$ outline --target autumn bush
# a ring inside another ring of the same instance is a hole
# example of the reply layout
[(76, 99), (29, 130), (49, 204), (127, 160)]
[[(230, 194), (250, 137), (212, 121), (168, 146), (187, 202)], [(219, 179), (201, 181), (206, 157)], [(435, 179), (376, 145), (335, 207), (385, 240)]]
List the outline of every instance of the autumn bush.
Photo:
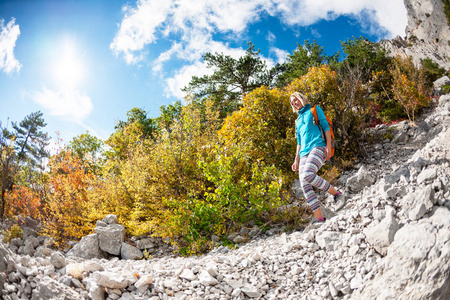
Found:
[[(215, 244), (211, 241), (211, 236), (215, 235), (225, 241), (228, 233), (237, 231), (251, 221), (258, 225), (272, 221), (273, 211), (282, 204), (281, 193), (281, 172), (274, 167), (268, 167), (263, 162), (255, 161), (249, 166), (242, 166), (247, 163), (238, 150), (229, 154), (222, 149), (217, 148), (215, 155), (203, 161), (199, 161), (199, 166), (206, 177), (213, 185), (205, 194), (204, 198), (189, 196), (186, 201), (176, 202), (167, 201), (168, 207), (173, 207), (172, 214), (167, 218), (171, 237), (181, 236), (174, 243), (182, 254), (193, 254), (207, 250)], [(245, 169), (250, 166), (250, 170)]]
[(56, 246), (65, 246), (70, 239), (78, 239), (90, 233), (95, 226), (96, 217), (91, 215), (92, 204), (87, 196), (87, 192), (90, 187), (94, 176), (87, 166), (76, 155), (72, 155), (71, 152), (61, 149), (59, 153), (55, 155), (50, 159), (48, 177), (48, 195), (42, 209), (43, 224), (41, 233), (53, 237), (55, 241)]
[(411, 124), (415, 124), (416, 113), (421, 109), (429, 105), (430, 101), (426, 96), (431, 94), (431, 87), (427, 85), (427, 81), (424, 70), (416, 68), (411, 57), (407, 58), (404, 58), (397, 56), (390, 68), (390, 72), (393, 78), (392, 90), (394, 98), (403, 108)]
[(246, 159), (250, 162), (260, 161), (264, 162), (266, 166), (273, 166), (282, 172), (286, 182), (292, 181), (294, 175), (290, 168), (295, 157), (295, 151), (296, 147), (294, 134), (295, 132), (294, 125), (297, 115), (293, 113), (289, 100), (289, 91), (285, 89), (281, 90), (277, 88), (271, 89), (267, 87), (261, 87), (244, 96), (242, 108), (226, 119), (224, 124), (219, 133), (225, 147), (231, 149), (242, 152), (242, 159)]
[(25, 186), (18, 185), (14, 185), (13, 189), (7, 192), (6, 197), (7, 200), (5, 210), (5, 217), (21, 216), (26, 217), (28, 216), (39, 220), (40, 216), (41, 198), (32, 188)]
[(392, 91), (393, 79), (392, 74), (387, 70), (383, 70), (377, 72), (373, 71), (371, 77), (370, 85), (371, 93), (371, 98), (373, 102), (374, 108), (374, 117), (378, 118), (382, 122), (375, 122), (375, 124), (383, 122), (387, 123), (407, 117), (407, 116), (402, 106), (394, 97), (393, 90)]

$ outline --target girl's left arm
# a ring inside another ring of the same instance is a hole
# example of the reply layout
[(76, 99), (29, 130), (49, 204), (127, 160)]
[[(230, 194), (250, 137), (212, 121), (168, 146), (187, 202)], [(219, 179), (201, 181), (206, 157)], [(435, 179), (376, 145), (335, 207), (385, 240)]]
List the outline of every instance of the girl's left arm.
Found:
[(330, 130), (328, 130), (325, 132), (326, 142), (326, 150), (325, 155), (326, 153), (325, 160), (325, 161), (331, 158), (332, 151), (331, 148), (331, 135)]

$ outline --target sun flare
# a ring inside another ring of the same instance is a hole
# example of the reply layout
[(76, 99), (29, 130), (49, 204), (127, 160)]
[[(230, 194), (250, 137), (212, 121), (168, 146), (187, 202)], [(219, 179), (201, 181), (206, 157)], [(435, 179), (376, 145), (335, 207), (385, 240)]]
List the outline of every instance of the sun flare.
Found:
[(53, 66), (53, 74), (56, 84), (62, 88), (74, 88), (78, 87), (83, 81), (85, 77), (85, 69), (79, 53), (77, 53), (74, 43), (69, 41), (65, 41), (60, 55), (56, 60)]

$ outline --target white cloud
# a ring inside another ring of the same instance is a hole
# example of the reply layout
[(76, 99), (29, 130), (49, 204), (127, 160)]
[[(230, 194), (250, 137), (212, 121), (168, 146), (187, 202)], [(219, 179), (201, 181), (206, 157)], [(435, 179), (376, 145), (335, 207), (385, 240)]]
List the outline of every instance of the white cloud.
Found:
[(314, 37), (319, 38), (321, 37), (321, 35), (318, 31), (317, 29), (311, 29), (311, 33)]
[(66, 118), (75, 122), (80, 122), (90, 114), (93, 108), (93, 105), (90, 97), (76, 89), (70, 90), (51, 90), (44, 87), (41, 92), (34, 92), (32, 95), (33, 100), (42, 106), (50, 112), (50, 114)]
[(192, 77), (193, 76), (197, 76), (210, 75), (212, 72), (212, 70), (207, 68), (206, 64), (201, 62), (195, 62), (194, 64), (190, 65), (183, 66), (180, 70), (178, 70), (174, 76), (165, 80), (166, 86), (165, 90), (166, 96), (173, 96), (182, 100), (186, 95), (185, 93), (181, 91), (182, 88), (188, 85)]
[(0, 67), (7, 75), (15, 71), (19, 72), (21, 65), (14, 55), (14, 49), (18, 38), (20, 33), (19, 25), (15, 25), (15, 19), (14, 18), (4, 27), (4, 20), (0, 18), (0, 27), (1, 31), (0, 36)]
[[(364, 30), (381, 38), (388, 38), (398, 35), (404, 35), (407, 23), (406, 10), (402, 0), (340, 0), (239, 0), (167, 0), (162, 1), (144, 0), (138, 0), (135, 6), (125, 6), (123, 19), (112, 43), (111, 48), (115, 54), (123, 56), (127, 64), (135, 64), (144, 59), (147, 45), (155, 43), (160, 39), (178, 40), (173, 42), (171, 48), (160, 54), (158, 58), (152, 62), (152, 69), (156, 73), (164, 77), (164, 64), (175, 59), (180, 61), (180, 67), (171, 78), (164, 79), (167, 85), (165, 92), (167, 96), (174, 96), (180, 98), (184, 96), (180, 89), (188, 84), (192, 75), (200, 76), (212, 71), (207, 68), (200, 58), (205, 52), (218, 52), (237, 58), (245, 54), (245, 49), (234, 49), (222, 42), (214, 40), (214, 34), (240, 35), (252, 24), (257, 22), (266, 15), (279, 19), (281, 23), (293, 30), (297, 30), (299, 26), (308, 26), (322, 20), (331, 20), (343, 15), (350, 16), (357, 20)], [(276, 62), (269, 58), (265, 59), (269, 67), (284, 60), (288, 53), (280, 49), (272, 48), (270, 52), (276, 56)], [(277, 37), (269, 32), (268, 41), (272, 41)]]
[(269, 50), (275, 55), (276, 59), (276, 63), (281, 63), (285, 62), (285, 61), (287, 57), (290, 53), (289, 52), (282, 49), (276, 48), (277, 47), (273, 47)]
[(269, 43), (272, 43), (276, 41), (276, 35), (269, 31), (267, 37), (268, 38), (266, 38)]
[[(404, 35), (407, 22), (407, 18), (406, 9), (402, 0), (343, 0), (339, 1), (331, 0), (299, 0), (295, 1), (289, 0), (274, 0), (276, 3), (276, 10), (281, 14), (281, 18), (287, 25), (294, 25), (307, 26), (315, 23), (320, 20), (332, 20), (341, 15), (351, 15), (358, 19), (365, 27), (376, 28), (383, 27), (387, 33), (387, 37), (392, 37), (396, 35)], [(365, 18), (369, 15), (369, 19)], [(369, 26), (368, 22), (372, 23)]]
[(144, 46), (155, 41), (155, 29), (165, 21), (171, 9), (173, 1), (154, 1), (138, 0), (136, 9), (126, 6), (124, 8), (125, 16), (121, 24), (118, 32), (110, 46), (113, 51), (116, 55), (123, 53), (128, 64), (135, 63), (142, 59), (142, 55), (138, 54), (136, 57), (136, 52), (143, 50)]
[[(180, 90), (188, 85), (193, 76), (197, 76), (199, 77), (212, 74), (213, 70), (207, 67), (206, 63), (200, 60), (201, 55), (207, 52), (214, 53), (221, 53), (237, 59), (245, 55), (245, 49), (239, 48), (231, 48), (227, 45), (221, 42), (213, 41), (210, 37), (204, 40), (198, 35), (198, 40), (188, 44), (185, 48), (180, 48), (178, 44), (174, 44), (172, 48), (160, 55), (160, 59), (156, 60), (159, 62), (173, 56), (178, 59), (184, 59), (193, 63), (184, 66), (175, 72), (175, 73), (172, 77), (164, 79), (165, 83), (165, 95), (168, 97), (173, 96), (182, 100), (186, 94)], [(274, 65), (273, 61), (267, 59), (266, 63), (270, 67)], [(152, 70), (160, 70), (161, 66), (159, 64)]]

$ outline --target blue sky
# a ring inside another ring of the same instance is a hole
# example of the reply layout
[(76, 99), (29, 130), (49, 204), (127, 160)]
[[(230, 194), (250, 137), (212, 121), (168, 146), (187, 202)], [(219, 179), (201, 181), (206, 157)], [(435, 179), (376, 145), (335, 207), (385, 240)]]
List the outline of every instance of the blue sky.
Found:
[(208, 72), (200, 56), (207, 52), (222, 52), (237, 58), (244, 54), (249, 40), (259, 48), (268, 66), (281, 62), (304, 40), (315, 41), (330, 55), (341, 49), (340, 42), (352, 37), (364, 36), (373, 41), (405, 34), (407, 19), (403, 0), (163, 0), (120, 1), (116, 0), (81, 0), (77, 1), (55, 0), (5, 0), (0, 2), (0, 120), (4, 128), (10, 121), (19, 121), (32, 112), (41, 110), (48, 125), (45, 129), (53, 138), (57, 130), (65, 142), (86, 131), (103, 139), (111, 134), (117, 121), (126, 119), (126, 113), (135, 106), (145, 109), (150, 117), (158, 117), (160, 106), (170, 104), (185, 97), (180, 89), (187, 85), (193, 75), (200, 76)]

